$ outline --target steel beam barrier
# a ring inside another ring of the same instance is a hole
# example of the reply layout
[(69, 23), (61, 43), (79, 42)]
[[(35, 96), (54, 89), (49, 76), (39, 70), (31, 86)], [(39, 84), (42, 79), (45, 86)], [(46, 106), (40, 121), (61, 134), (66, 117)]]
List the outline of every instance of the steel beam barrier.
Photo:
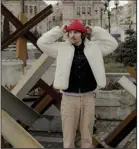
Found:
[[(21, 22), (6, 8), (2, 3), (1, 5), (1, 9), (2, 15), (8, 19), (17, 29), (23, 28), (23, 26), (22, 22)], [(24, 36), (29, 40), (31, 41), (29, 42), (32, 42), (37, 49), (42, 53), (43, 53), (41, 50), (38, 46), (36, 42), (37, 42), (38, 38), (33, 35), (32, 32), (28, 31), (27, 31)]]
[(48, 6), (34, 17), (28, 21), (28, 22), (23, 25), (23, 28), (21, 28), (17, 30), (5, 39), (2, 43), (1, 49), (3, 50), (5, 48), (21, 36), (22, 36), (28, 31), (36, 25), (41, 21), (48, 16), (53, 12), (52, 9), (52, 5), (50, 5)]
[(35, 139), (23, 128), (6, 112), (3, 109), (2, 111), (2, 134), (5, 139), (15, 148), (45, 148)]
[(127, 78), (124, 76), (121, 78), (120, 79), (118, 82), (131, 94), (136, 98), (136, 85), (134, 85), (132, 81), (131, 81)]
[(19, 120), (23, 122), (25, 124), (29, 126), (33, 126), (32, 125), (37, 119), (42, 118), (42, 116), (34, 110), (27, 105), (22, 101), (20, 100), (16, 97), (10, 92), (2, 86), (1, 87), (1, 97), (2, 101), (1, 103), (2, 105), (2, 109), (8, 112), (11, 116), (15, 117)]
[(137, 126), (136, 122), (137, 124), (137, 118), (136, 111), (134, 111), (128, 116), (127, 117), (127, 118), (119, 124), (119, 126), (115, 128), (113, 132), (107, 136), (105, 140), (104, 140), (106, 144), (112, 147), (116, 147), (128, 134)]
[(54, 61), (55, 59), (51, 57), (47, 56), (45, 53), (41, 55), (40, 58), (33, 63), (32, 66), (25, 75), (26, 76), (23, 76), (16, 86), (15, 86), (11, 92), (17, 97), (21, 100), (25, 97), (25, 96), (38, 81), (42, 76), (45, 72), (51, 65)]

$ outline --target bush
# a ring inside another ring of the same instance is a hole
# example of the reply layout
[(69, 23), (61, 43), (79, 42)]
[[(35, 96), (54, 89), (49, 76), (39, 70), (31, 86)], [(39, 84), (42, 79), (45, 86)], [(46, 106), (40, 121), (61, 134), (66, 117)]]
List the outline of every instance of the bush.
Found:
[(123, 88), (119, 83), (114, 81), (115, 80), (110, 80), (108, 84), (107, 84), (105, 88), (101, 89), (102, 90), (118, 90), (123, 89)]
[(115, 58), (115, 61), (118, 62), (122, 63), (126, 66), (130, 65), (129, 64), (129, 63), (133, 65), (133, 66), (136, 65), (137, 61), (137, 41), (136, 32), (134, 30), (130, 29), (128, 29), (127, 31), (126, 29), (126, 34), (127, 36), (125, 40), (125, 42), (121, 42), (119, 46), (115, 52), (114, 54)]

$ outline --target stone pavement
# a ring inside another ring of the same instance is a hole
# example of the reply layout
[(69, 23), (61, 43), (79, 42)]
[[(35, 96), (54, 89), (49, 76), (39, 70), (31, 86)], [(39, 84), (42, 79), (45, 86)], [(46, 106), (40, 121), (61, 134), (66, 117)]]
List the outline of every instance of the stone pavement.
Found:
[[(63, 146), (62, 133), (60, 132), (52, 132), (36, 131), (29, 131), (29, 133), (33, 136), (46, 148), (62, 148)], [(108, 147), (103, 141), (107, 136), (108, 134), (114, 130), (114, 128), (116, 128), (120, 122), (121, 121), (110, 121), (98, 120), (97, 119), (96, 124), (97, 129), (96, 134), (93, 135), (103, 144), (107, 147)], [(125, 145), (128, 144), (134, 140), (136, 140), (136, 127), (117, 147), (118, 148), (124, 148)], [(80, 142), (77, 143), (77, 148), (79, 148), (79, 146)]]

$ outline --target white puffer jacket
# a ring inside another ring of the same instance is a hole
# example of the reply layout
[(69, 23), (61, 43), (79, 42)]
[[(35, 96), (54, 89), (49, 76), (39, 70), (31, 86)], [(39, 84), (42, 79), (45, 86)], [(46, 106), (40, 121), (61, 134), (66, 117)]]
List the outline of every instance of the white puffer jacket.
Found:
[[(63, 36), (63, 32), (59, 26), (57, 26), (45, 33), (38, 39), (37, 44), (43, 52), (45, 52), (51, 56), (56, 58), (56, 69), (54, 83), (53, 85), (55, 89), (60, 89), (64, 90), (68, 88), (69, 83), (69, 79), (72, 62), (74, 55), (74, 50), (75, 50), (72, 44), (67, 40), (64, 42), (56, 42), (59, 38)], [(104, 88), (106, 85), (106, 78), (104, 65), (103, 56), (105, 56), (111, 53), (117, 48), (118, 44), (116, 40), (105, 30), (100, 27), (97, 26), (92, 28), (92, 37), (90, 42), (87, 38), (85, 41), (85, 44), (84, 53), (89, 63), (94, 75), (98, 85), (98, 88)]]

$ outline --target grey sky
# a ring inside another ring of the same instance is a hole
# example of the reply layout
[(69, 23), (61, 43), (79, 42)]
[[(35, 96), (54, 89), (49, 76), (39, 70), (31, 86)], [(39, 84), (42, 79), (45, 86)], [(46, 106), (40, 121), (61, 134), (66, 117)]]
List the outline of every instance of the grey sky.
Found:
[[(122, 0), (119, 0), (119, 5), (122, 5), (120, 6), (127, 4), (129, 2), (125, 0), (126, 1)], [(48, 4), (53, 4), (57, 2), (58, 1), (52, 0), (53, 1), (43, 0)], [(111, 8), (114, 7), (114, 1), (111, 1), (110, 4)]]

